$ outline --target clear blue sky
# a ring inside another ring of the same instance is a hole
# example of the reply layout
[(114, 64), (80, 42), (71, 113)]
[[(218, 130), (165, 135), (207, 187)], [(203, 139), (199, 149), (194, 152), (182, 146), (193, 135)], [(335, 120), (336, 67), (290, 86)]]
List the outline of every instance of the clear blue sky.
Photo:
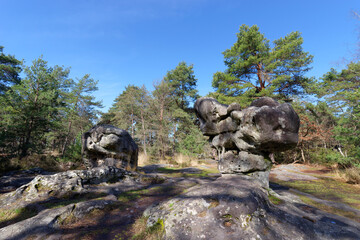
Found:
[(194, 64), (195, 75), (198, 80), (199, 94), (204, 95), (213, 90), (211, 84), (213, 72), (225, 70), (222, 52), (231, 47), (236, 40), (236, 34), (241, 24), (258, 25), (262, 33), (271, 41), (294, 31), (300, 31), (304, 39), (303, 49), (314, 56), (313, 70), (307, 75), (320, 77), (332, 67), (340, 69), (344, 57), (350, 59), (354, 53), (359, 34), (360, 21), (354, 18), (352, 11), (360, 12), (360, 0), (308, 0), (296, 1), (284, 0), (280, 1), (262, 0), (255, 1), (245, 0), (142, 0), (120, 1), (110, 0), (106, 1), (94, 0), (50, 0), (44, 1), (30, 0), (0, 0), (0, 45), (4, 46), (4, 53), (14, 55), (19, 59), (24, 59), (27, 64), (42, 55), (48, 61), (50, 66), (61, 65), (71, 68), (71, 78), (79, 78), (88, 73), (99, 82), (99, 91), (94, 94), (98, 100), (102, 100), (106, 110), (112, 105), (113, 101), (124, 89), (128, 84), (145, 85), (149, 90), (153, 90), (153, 82), (161, 80), (168, 70), (174, 69), (180, 61), (185, 61), (189, 64)]

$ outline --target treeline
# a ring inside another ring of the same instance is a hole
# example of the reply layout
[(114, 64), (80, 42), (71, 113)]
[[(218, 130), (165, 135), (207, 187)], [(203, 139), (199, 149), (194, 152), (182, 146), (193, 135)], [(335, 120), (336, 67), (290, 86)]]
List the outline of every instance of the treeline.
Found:
[[(194, 101), (198, 98), (197, 81), (192, 66), (182, 61), (173, 69), (167, 72), (162, 80), (154, 84), (154, 90), (150, 91), (143, 86), (129, 85), (115, 100), (111, 108), (98, 119), (100, 103), (94, 99), (92, 93), (97, 90), (96, 82), (87, 75), (75, 80), (69, 78), (69, 69), (59, 66), (49, 67), (42, 58), (35, 60), (31, 66), (25, 66), (13, 56), (4, 54), (0, 47), (0, 150), (2, 156), (17, 156), (21, 158), (34, 153), (55, 153), (63, 159), (80, 159), (80, 135), (96, 123), (106, 123), (128, 130), (139, 146), (144, 154), (160, 159), (179, 153), (190, 155), (202, 154), (208, 145), (198, 128), (193, 108)], [(276, 155), (276, 162), (312, 162), (330, 164), (336, 164), (341, 167), (360, 167), (360, 62), (350, 62), (341, 72), (331, 69), (319, 79), (306, 76), (314, 57), (302, 49), (303, 39), (299, 32), (292, 32), (284, 37), (271, 42), (260, 32), (258, 27), (242, 25), (233, 46), (223, 52), (226, 71), (215, 73), (212, 82), (214, 92), (207, 94), (226, 104), (237, 102), (244, 108), (259, 97), (270, 96), (281, 102), (290, 102), (301, 117), (301, 123), (299, 143), (296, 149)]]
[(196, 119), (192, 106), (194, 101), (199, 97), (196, 87), (197, 81), (194, 74), (193, 66), (182, 62), (174, 69), (166, 73), (162, 81), (154, 84), (154, 89), (151, 93), (143, 86), (128, 85), (124, 91), (114, 100), (114, 104), (107, 113), (100, 113), (101, 102), (95, 100), (93, 94), (97, 89), (97, 82), (88, 74), (76, 80), (70, 78), (70, 69), (59, 66), (48, 66), (47, 62), (41, 58), (34, 60), (30, 66), (26, 66), (13, 56), (4, 54), (1, 46), (0, 53), (0, 157), (4, 164), (4, 159), (16, 158), (26, 162), (27, 157), (36, 154), (53, 156), (61, 161), (81, 161), (81, 135), (95, 124), (110, 124), (128, 130), (143, 152), (147, 155), (163, 159), (176, 153), (181, 153), (194, 156), (203, 152), (203, 147), (207, 144), (207, 140), (201, 133), (195, 123)]
[[(54, 154), (63, 158), (80, 158), (80, 151), (81, 147), (80, 138), (81, 133), (89, 129), (97, 118), (98, 111), (96, 108), (101, 106), (101, 103), (95, 100), (91, 94), (97, 90), (97, 82), (87, 74), (79, 79), (74, 80), (69, 77), (70, 69), (59, 66), (50, 67), (45, 60), (41, 58), (34, 60), (30, 66), (25, 66), (13, 56), (4, 54), (1, 46), (0, 52), (0, 150), (2, 159), (12, 157), (24, 158), (29, 155), (37, 153), (41, 154), (45, 153)], [(24, 76), (20, 78), (21, 71)]]
[(127, 130), (139, 145), (145, 155), (153, 156), (164, 159), (167, 156), (172, 156), (176, 153), (180, 153), (188, 155), (194, 155), (203, 153), (203, 148), (208, 143), (195, 123), (196, 117), (193, 108), (193, 104), (199, 96), (196, 88), (197, 84), (192, 65), (188, 65), (184, 62), (180, 62), (174, 69), (168, 72), (160, 82), (154, 84), (154, 89), (151, 93), (143, 86), (128, 85), (124, 91), (116, 98), (113, 105), (108, 112), (102, 116), (101, 123), (108, 123)]

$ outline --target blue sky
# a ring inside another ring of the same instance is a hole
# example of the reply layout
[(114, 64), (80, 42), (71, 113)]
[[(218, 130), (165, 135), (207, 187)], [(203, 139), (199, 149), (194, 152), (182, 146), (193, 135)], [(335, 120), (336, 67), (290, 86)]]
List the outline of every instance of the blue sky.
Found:
[(99, 90), (94, 95), (104, 103), (104, 112), (112, 105), (113, 101), (124, 89), (128, 84), (145, 85), (149, 90), (153, 90), (153, 83), (161, 80), (164, 75), (181, 61), (194, 65), (195, 76), (198, 80), (198, 89), (201, 96), (213, 90), (211, 86), (212, 77), (214, 73), (225, 69), (222, 52), (234, 45), (240, 24), (258, 25), (262, 33), (271, 41), (284, 36), (293, 31), (300, 31), (304, 39), (303, 49), (314, 56), (313, 70), (307, 75), (320, 77), (332, 67), (342, 68), (345, 60), (353, 57), (360, 30), (360, 21), (354, 18), (352, 11), (360, 12), (360, 0), (326, 0), (278, 1), (260, 0), (256, 1), (244, 0), (145, 0), (120, 1), (110, 0), (106, 1), (94, 0), (60, 0), (54, 1), (0, 0), (0, 45), (4, 46), (4, 53), (14, 55), (19, 59), (24, 59), (26, 64), (41, 56), (49, 62), (49, 66), (60, 65), (71, 68), (71, 78), (79, 78), (88, 73), (98, 81)]

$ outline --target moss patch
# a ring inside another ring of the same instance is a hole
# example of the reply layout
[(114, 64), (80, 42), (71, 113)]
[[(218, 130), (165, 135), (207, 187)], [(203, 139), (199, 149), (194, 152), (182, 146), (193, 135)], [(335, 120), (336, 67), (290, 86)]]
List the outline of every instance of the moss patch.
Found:
[(273, 195), (269, 195), (268, 197), (270, 201), (271, 202), (276, 205), (279, 205), (285, 202), (281, 199)]
[(25, 207), (24, 208), (10, 209), (0, 209), (0, 228), (8, 225), (13, 224), (20, 221), (30, 218), (38, 214), (38, 213), (39, 212), (34, 209)]
[(317, 180), (307, 181), (290, 181), (272, 180), (276, 183), (288, 187), (296, 189), (302, 192), (308, 193), (320, 199), (328, 200), (347, 204), (352, 207), (360, 210), (360, 189), (350, 184), (345, 183), (331, 178), (321, 178)]
[(360, 222), (360, 217), (356, 214), (353, 212), (346, 211), (333, 207), (320, 203), (312, 199), (307, 197), (300, 194), (298, 194), (299, 198), (306, 204), (313, 206), (323, 211), (338, 215), (349, 218), (358, 222)]
[(138, 219), (135, 222), (132, 227), (132, 232), (134, 232), (135, 233), (131, 239), (136, 240), (141, 240), (145, 239), (150, 240), (155, 240), (162, 239), (162, 238), (164, 234), (164, 223), (162, 219), (158, 219), (157, 223), (150, 227), (147, 227), (147, 219), (148, 218), (142, 217)]

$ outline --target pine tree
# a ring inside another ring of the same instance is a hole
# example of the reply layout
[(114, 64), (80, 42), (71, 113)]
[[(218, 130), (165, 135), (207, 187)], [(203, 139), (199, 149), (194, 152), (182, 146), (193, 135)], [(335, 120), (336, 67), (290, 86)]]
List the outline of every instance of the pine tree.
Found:
[(1, 98), (0, 102), (5, 105), (0, 109), (2, 118), (2, 126), (6, 127), (5, 133), (1, 136), (5, 138), (7, 143), (11, 142), (11, 145), (17, 147), (18, 153), (21, 157), (27, 156), (31, 148), (33, 152), (44, 148), (44, 135), (52, 130), (59, 119), (59, 108), (65, 105), (64, 100), (62, 97), (69, 83), (68, 78), (69, 70), (62, 67), (56, 66), (52, 68), (47, 66), (47, 62), (40, 58), (32, 62), (32, 67), (25, 67), (24, 71), (26, 76), (19, 84), (12, 86), (10, 91), (8, 91)]
[(97, 83), (98, 82), (91, 78), (89, 74), (85, 74), (81, 79), (79, 79), (75, 82), (71, 81), (70, 92), (66, 94), (65, 100), (66, 106), (63, 110), (65, 114), (65, 119), (61, 122), (67, 125), (60, 128), (66, 131), (63, 135), (62, 139), (63, 139), (62, 147), (61, 151), (61, 155), (64, 156), (67, 148), (70, 142), (75, 142), (77, 135), (82, 134), (86, 129), (91, 127), (97, 117), (98, 111), (96, 108), (102, 107), (101, 102), (95, 101), (95, 97), (91, 95), (93, 92), (98, 90)]
[(288, 99), (292, 95), (303, 94), (308, 85), (312, 83), (312, 79), (303, 76), (310, 68), (309, 66), (312, 61), (313, 57), (302, 49), (303, 40), (299, 32), (293, 32), (284, 37), (274, 41), (272, 47), (269, 40), (265, 38), (264, 34), (259, 32), (259, 28), (255, 25), (251, 27), (246, 25), (242, 25), (237, 36), (237, 41), (231, 48), (224, 51), (225, 64), (228, 68), (223, 72), (218, 72), (214, 74), (213, 80), (212, 84), (216, 91), (212, 95), (222, 102), (227, 103), (237, 101), (242, 105), (246, 105), (257, 97), (266, 96), (273, 96), (284, 99)]
[(170, 71), (168, 71), (164, 79), (169, 85), (172, 89), (171, 95), (173, 96), (176, 103), (179, 108), (186, 110), (189, 106), (190, 102), (195, 102), (198, 97), (198, 92), (196, 88), (197, 80), (195, 77), (193, 69), (193, 65), (188, 65), (184, 62), (180, 62), (176, 68)]
[(5, 55), (3, 52), (4, 47), (0, 46), (0, 95), (4, 94), (7, 89), (9, 89), (9, 86), (13, 84), (18, 84), (20, 81), (19, 73), (21, 72), (21, 61), (17, 60), (14, 56), (9, 55)]
[(360, 62), (351, 62), (346, 68), (339, 72), (334, 69), (324, 75), (321, 82), (316, 87), (316, 91), (319, 97), (324, 97), (330, 105), (335, 113), (339, 118), (338, 124), (335, 128), (334, 132), (338, 141), (345, 146), (346, 146), (349, 152), (349, 156), (360, 158), (360, 83)]
[(147, 141), (148, 124), (149, 95), (144, 85), (140, 89), (140, 87), (132, 85), (128, 85), (122, 93), (115, 99), (112, 107), (109, 111), (109, 113), (105, 114), (105, 118), (108, 118), (108, 121), (118, 127), (128, 130), (133, 138), (137, 139), (138, 137), (141, 138), (144, 153), (147, 154), (146, 145)]

